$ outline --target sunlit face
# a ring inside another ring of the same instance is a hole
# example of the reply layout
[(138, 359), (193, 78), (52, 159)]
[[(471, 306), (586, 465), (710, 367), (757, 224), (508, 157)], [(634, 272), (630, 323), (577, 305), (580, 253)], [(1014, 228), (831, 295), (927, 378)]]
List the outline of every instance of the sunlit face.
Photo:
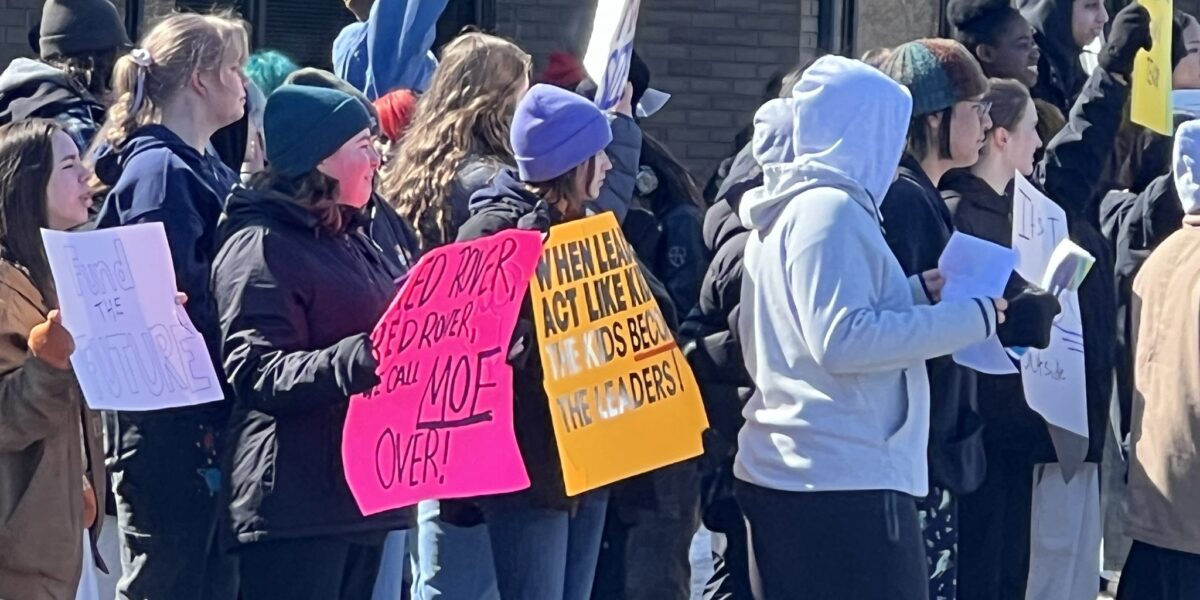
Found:
[(572, 182), (569, 197), (559, 199), (557, 207), (565, 220), (572, 220), (585, 216), (585, 207), (586, 203), (598, 197), (608, 172), (613, 167), (605, 151), (601, 151), (574, 170), (574, 178)]
[(92, 203), (92, 195), (87, 183), (89, 173), (80, 158), (77, 146), (65, 132), (56, 131), (51, 138), (53, 155), (53, 169), (46, 188), (47, 225), (50, 229), (62, 231), (77, 227), (87, 221)]
[(979, 98), (970, 100), (957, 102), (953, 107), (951, 118), (950, 145), (952, 163), (954, 168), (968, 167), (976, 163), (986, 138), (986, 133), (991, 127), (991, 120), (988, 112), (991, 107)]
[(244, 116), (247, 78), (243, 71), (248, 57), (243, 50), (230, 50), (218, 68), (199, 72), (196, 77), (198, 81), (197, 87), (203, 99), (205, 108), (213, 117), (215, 126), (224, 127), (236, 122)]
[(375, 174), (381, 163), (381, 158), (375, 148), (369, 130), (364, 129), (345, 143), (336, 151), (318, 165), (318, 171), (338, 181), (338, 203), (358, 208), (365, 206), (370, 199), (373, 189)]
[(1021, 118), (1011, 130), (998, 127), (992, 131), (992, 143), (1001, 153), (1010, 167), (1028, 178), (1033, 173), (1035, 153), (1043, 144), (1037, 132), (1037, 125), (1038, 121), (1036, 108), (1032, 100), (1028, 100)]
[(1101, 33), (1109, 18), (1103, 2), (1099, 0), (1073, 0), (1072, 19), (1072, 34), (1076, 45), (1082, 48), (1093, 42)]
[(1032, 87), (1037, 82), (1037, 68), (1040, 52), (1034, 40), (1032, 27), (1019, 13), (1015, 13), (997, 37), (995, 47), (982, 43), (977, 50), (979, 61), (986, 74), (990, 77), (1016, 79), (1027, 87)]

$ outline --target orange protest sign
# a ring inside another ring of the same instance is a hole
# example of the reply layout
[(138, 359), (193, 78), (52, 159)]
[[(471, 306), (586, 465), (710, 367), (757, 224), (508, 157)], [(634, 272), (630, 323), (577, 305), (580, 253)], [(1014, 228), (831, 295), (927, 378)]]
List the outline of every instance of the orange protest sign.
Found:
[(552, 227), (531, 287), (532, 299), (547, 392), (567, 493), (574, 495), (699, 455), (702, 451), (701, 435), (707, 421), (695, 379), (672, 335), (614, 215), (607, 213)]

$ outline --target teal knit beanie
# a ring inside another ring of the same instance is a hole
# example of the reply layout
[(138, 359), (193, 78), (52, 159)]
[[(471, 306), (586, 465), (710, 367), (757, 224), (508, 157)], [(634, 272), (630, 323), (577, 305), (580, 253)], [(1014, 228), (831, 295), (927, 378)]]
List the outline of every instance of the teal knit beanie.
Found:
[(935, 113), (950, 107), (958, 102), (978, 97), (987, 92), (988, 83), (977, 60), (958, 42), (945, 39), (923, 39), (904, 44), (894, 49), (881, 68), (891, 78), (908, 88), (912, 96), (914, 117)]
[(343, 145), (360, 132), (370, 128), (371, 122), (366, 110), (353, 96), (337, 90), (299, 85), (283, 85), (268, 97), (264, 118), (264, 130), (267, 158), (272, 169), (285, 176), (296, 177), (309, 173), (321, 162), (333, 154)]

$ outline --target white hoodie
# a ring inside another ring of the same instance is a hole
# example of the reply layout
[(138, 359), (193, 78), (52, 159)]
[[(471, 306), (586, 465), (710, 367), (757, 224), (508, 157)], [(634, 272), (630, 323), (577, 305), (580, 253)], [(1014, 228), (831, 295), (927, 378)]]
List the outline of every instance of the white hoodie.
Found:
[(813, 64), (793, 90), (795, 161), (764, 167), (764, 186), (746, 193), (740, 207), (740, 219), (751, 232), (745, 251), (739, 334), (747, 366), (757, 388), (745, 409), (735, 468), (737, 478), (764, 487), (787, 491), (895, 490), (918, 496), (927, 494), (927, 448), (930, 406), (925, 361), (984, 340), (995, 331), (995, 313), (991, 301), (946, 302), (930, 307), (918, 282), (907, 280), (883, 238), (878, 207), (895, 175), (911, 111), (911, 97), (906, 89), (864, 63), (828, 55)]

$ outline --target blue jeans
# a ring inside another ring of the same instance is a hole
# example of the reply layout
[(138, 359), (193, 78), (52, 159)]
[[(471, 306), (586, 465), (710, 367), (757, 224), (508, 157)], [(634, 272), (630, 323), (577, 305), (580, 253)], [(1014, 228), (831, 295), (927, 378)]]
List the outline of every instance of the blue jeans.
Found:
[(467, 528), (454, 526), (441, 521), (438, 501), (426, 501), (418, 504), (418, 526), (409, 536), (413, 568), (412, 600), (501, 600), (493, 569), (492, 552), (487, 524)]
[(498, 586), (503, 600), (589, 600), (598, 559), (609, 495), (606, 489), (586, 493), (580, 497), (579, 505), (573, 515), (565, 510), (533, 508), (522, 496), (494, 497), (480, 502), (489, 528)]

